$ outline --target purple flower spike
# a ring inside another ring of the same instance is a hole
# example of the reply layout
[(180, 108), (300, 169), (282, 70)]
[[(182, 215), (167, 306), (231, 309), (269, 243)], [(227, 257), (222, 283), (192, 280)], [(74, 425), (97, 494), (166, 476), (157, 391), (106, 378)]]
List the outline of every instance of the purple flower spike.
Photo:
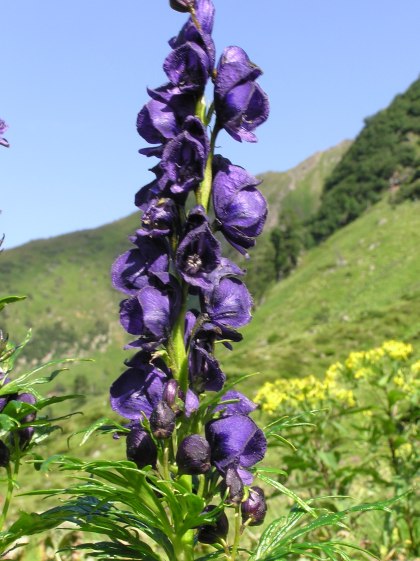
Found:
[(252, 483), (253, 478), (251, 473), (246, 470), (264, 458), (267, 446), (266, 439), (262, 430), (258, 428), (254, 421), (247, 416), (243, 415), (232, 415), (211, 421), (206, 426), (206, 438), (211, 447), (212, 453), (212, 463), (223, 476), (228, 467), (235, 467), (244, 484), (248, 485)]
[(144, 363), (141, 368), (130, 368), (123, 373), (112, 385), (110, 389), (110, 400), (112, 409), (123, 417), (133, 420), (142, 420), (143, 414), (149, 419), (155, 406), (161, 401), (165, 384), (167, 381), (167, 374), (152, 365)]
[(260, 182), (241, 167), (232, 165), (230, 161), (220, 156), (216, 156), (214, 162), (213, 203), (218, 226), (230, 244), (243, 254), (247, 254), (245, 250), (255, 245), (255, 239), (262, 231), (267, 215), (267, 205), (264, 197), (256, 187)]
[(203, 223), (202, 225), (189, 231), (185, 236), (179, 245), (176, 255), (176, 265), (181, 275), (186, 282), (194, 286), (209, 290), (212, 286), (211, 274), (221, 262), (221, 249), (220, 244), (213, 235), (207, 223)]
[(225, 277), (210, 291), (206, 292), (204, 296), (204, 303), (206, 311), (212, 324), (218, 327), (223, 331), (231, 329), (236, 329), (249, 323), (251, 316), (252, 299), (244, 283), (235, 278)]
[(0, 119), (0, 146), (8, 147), (10, 146), (8, 141), (3, 137), (3, 134), (7, 131), (8, 127), (8, 126), (4, 120)]
[(138, 248), (129, 250), (117, 258), (112, 267), (111, 272), (112, 284), (117, 290), (130, 295), (135, 295), (142, 288), (148, 284), (148, 273), (156, 273), (163, 272), (168, 270), (169, 262), (166, 245), (163, 241), (144, 238), (138, 239)]
[[(248, 415), (257, 408), (257, 405), (244, 395), (236, 390), (230, 390), (221, 397), (220, 403), (214, 410), (214, 412), (222, 412), (223, 417), (239, 414), (244, 415)], [(232, 400), (237, 400), (236, 402), (225, 404), (223, 403)]]
[(238, 47), (229, 47), (224, 50), (218, 66), (215, 84), (215, 107), (219, 126), (224, 129), (236, 140), (241, 141), (256, 142), (257, 138), (252, 131), (265, 121), (268, 117), (269, 111), (269, 104), (267, 95), (255, 81), (262, 73), (258, 66), (252, 63), (244, 51)]

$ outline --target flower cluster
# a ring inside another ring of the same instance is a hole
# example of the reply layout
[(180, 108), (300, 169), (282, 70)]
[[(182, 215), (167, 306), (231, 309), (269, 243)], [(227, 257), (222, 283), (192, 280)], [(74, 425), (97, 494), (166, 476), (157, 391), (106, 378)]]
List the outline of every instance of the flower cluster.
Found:
[[(236, 264), (222, 255), (222, 237), (244, 256), (262, 231), (267, 212), (266, 201), (258, 189), (259, 181), (243, 168), (214, 153), (217, 134), (223, 129), (237, 141), (256, 142), (255, 129), (268, 118), (268, 98), (256, 81), (262, 72), (240, 47), (230, 46), (224, 50), (217, 65), (212, 33), (215, 9), (211, 0), (170, 0), (175, 11), (189, 13), (188, 19), (177, 36), (168, 41), (171, 49), (162, 66), (168, 80), (163, 86), (148, 90), (150, 98), (138, 114), (137, 130), (141, 137), (154, 146), (141, 149), (140, 153), (158, 158), (159, 162), (151, 169), (156, 178), (135, 195), (135, 204), (142, 212), (138, 230), (130, 238), (133, 247), (117, 258), (112, 267), (112, 283), (126, 297), (120, 304), (120, 324), (134, 339), (126, 347), (137, 352), (126, 364), (127, 369), (111, 386), (111, 407), (128, 420), (127, 457), (141, 469), (149, 465), (173, 480), (186, 475), (207, 477), (206, 513), (214, 509), (209, 503), (216, 487), (228, 503), (241, 505), (244, 524), (259, 524), (264, 517), (265, 505), (262, 489), (256, 487), (246, 488), (253, 483), (252, 467), (263, 458), (266, 450), (266, 437), (249, 415), (257, 406), (238, 391), (224, 389), (226, 377), (215, 355), (217, 341), (228, 347), (242, 338), (238, 330), (251, 320), (252, 298), (240, 277), (245, 273)], [(203, 543), (212, 543), (227, 533), (227, 522), (219, 511), (216, 527), (203, 527), (197, 533)], [(206, 85), (214, 83), (214, 99), (207, 110), (204, 96)]]
[(8, 126), (5, 121), (0, 118), (0, 146), (9, 147), (9, 143), (8, 142), (3, 136), (3, 135), (6, 131), (8, 128)]
[(345, 386), (343, 381), (337, 377), (338, 372), (330, 368), (323, 379), (319, 379), (312, 375), (300, 378), (280, 379), (273, 382), (266, 382), (257, 393), (254, 400), (261, 405), (262, 409), (270, 415), (279, 414), (289, 411), (313, 410), (325, 407), (327, 402), (334, 402), (340, 407), (345, 408), (354, 407), (356, 403), (354, 392)]

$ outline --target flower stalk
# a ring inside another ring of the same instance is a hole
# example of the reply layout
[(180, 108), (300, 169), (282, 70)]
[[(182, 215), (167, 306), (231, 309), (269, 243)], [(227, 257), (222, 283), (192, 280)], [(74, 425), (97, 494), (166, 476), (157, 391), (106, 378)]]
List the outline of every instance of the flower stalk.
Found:
[[(190, 15), (180, 32), (169, 43), (172, 49), (162, 65), (169, 82), (149, 92), (151, 98), (139, 112), (136, 126), (141, 137), (154, 146), (140, 150), (143, 155), (158, 157), (159, 163), (152, 169), (156, 179), (136, 194), (135, 203), (142, 213), (140, 227), (130, 239), (135, 246), (117, 259), (112, 268), (112, 285), (126, 295), (120, 306), (120, 321), (125, 330), (136, 339), (126, 346), (137, 352), (127, 363), (128, 368), (111, 386), (111, 406), (128, 420), (131, 433), (129, 456), (140, 469), (149, 465), (155, 470), (157, 456), (166, 487), (162, 495), (162, 506), (170, 512), (172, 523), (171, 540), (176, 560), (193, 560), (195, 543), (219, 544), (226, 540), (229, 524), (226, 514), (232, 511), (229, 497), (235, 497), (235, 539), (231, 550), (226, 549), (229, 561), (235, 561), (241, 534), (240, 503), (244, 488), (253, 482), (252, 467), (265, 456), (266, 438), (250, 416), (256, 405), (235, 389), (222, 393), (226, 377), (215, 355), (216, 344), (220, 342), (229, 348), (242, 338), (238, 330), (251, 320), (252, 298), (240, 277), (245, 273), (240, 267), (222, 255), (222, 245), (215, 235), (216, 228), (239, 253), (246, 254), (261, 232), (267, 213), (265, 199), (256, 187), (260, 183), (241, 167), (216, 154), (216, 138), (223, 129), (236, 140), (255, 141), (254, 129), (268, 117), (268, 98), (255, 81), (261, 73), (240, 47), (229, 47), (223, 51), (217, 67), (212, 33), (215, 11), (212, 0), (169, 0), (173, 10)], [(209, 81), (214, 83), (214, 98), (207, 109), (204, 93)], [(188, 498), (189, 506), (179, 506), (179, 493)], [(208, 217), (210, 206), (216, 215), (213, 225)], [(150, 431), (152, 444), (146, 438)]]

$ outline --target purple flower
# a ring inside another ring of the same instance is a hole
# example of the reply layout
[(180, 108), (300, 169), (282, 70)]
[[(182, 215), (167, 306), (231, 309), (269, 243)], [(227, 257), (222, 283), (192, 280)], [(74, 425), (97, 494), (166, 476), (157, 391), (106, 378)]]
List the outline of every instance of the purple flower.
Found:
[(205, 310), (208, 315), (210, 323), (220, 329), (222, 334), (229, 335), (231, 330), (234, 330), (247, 324), (251, 318), (252, 299), (244, 283), (238, 279), (229, 277), (225, 277), (210, 290), (204, 293), (203, 301)]
[(176, 417), (175, 413), (169, 405), (163, 400), (162, 400), (157, 403), (150, 416), (150, 428), (154, 437), (158, 439), (165, 439), (171, 436), (175, 428), (175, 423)]
[[(214, 409), (214, 412), (222, 412), (223, 417), (239, 414), (244, 415), (248, 415), (257, 408), (257, 405), (244, 395), (236, 390), (230, 390), (221, 397), (219, 405)], [(224, 402), (232, 401), (233, 400), (237, 400), (232, 403), (228, 403), (224, 404)]]
[(228, 467), (225, 473), (224, 478), (221, 484), (221, 488), (222, 498), (224, 498), (227, 492), (226, 502), (236, 504), (240, 504), (243, 498), (244, 494), (244, 485), (239, 475), (237, 470), (233, 467)]
[(149, 275), (147, 285), (142, 288), (132, 297), (121, 302), (120, 307), (120, 321), (125, 330), (132, 335), (139, 335), (140, 339), (129, 346), (144, 348), (146, 351), (155, 348), (168, 338), (170, 331), (180, 309), (181, 299), (181, 290), (176, 278), (167, 273), (157, 273)]
[(171, 199), (167, 198), (163, 198), (159, 199), (155, 199), (144, 211), (142, 218), (142, 223), (143, 229), (136, 230), (136, 234), (141, 237), (144, 236), (157, 237), (170, 235), (175, 231), (177, 231), (178, 215), (175, 202)]
[(140, 111), (137, 118), (137, 131), (149, 144), (160, 144), (166, 142), (169, 138), (174, 138), (179, 131), (178, 124), (174, 113), (168, 105), (169, 104), (153, 99), (151, 99)]
[(216, 156), (214, 160), (213, 203), (217, 222), (220, 229), (230, 244), (243, 254), (247, 254), (245, 250), (255, 245), (255, 239), (262, 231), (267, 214), (267, 205), (264, 197), (256, 187), (260, 182), (241, 167), (232, 165), (230, 161), (220, 156)]
[(252, 63), (243, 49), (239, 47), (232, 46), (225, 49), (218, 64), (215, 86), (215, 105), (217, 116), (218, 126), (225, 129), (235, 140), (242, 141), (255, 142), (257, 138), (252, 131), (269, 117), (269, 105), (267, 95), (255, 81), (262, 73), (259, 67)]
[(8, 147), (10, 146), (8, 142), (3, 136), (3, 134), (7, 131), (8, 127), (8, 126), (4, 120), (0, 119), (0, 146)]
[(254, 486), (249, 488), (249, 497), (241, 504), (242, 522), (244, 523), (251, 519), (248, 523), (251, 526), (256, 526), (263, 523), (267, 509), (264, 492), (259, 486)]
[[(208, 524), (205, 524), (199, 527), (198, 530), (197, 538), (199, 542), (207, 544), (211, 544), (219, 542), (221, 539), (225, 540), (227, 536), (229, 528), (229, 524), (228, 519), (224, 511), (220, 511), (213, 522)], [(204, 510), (202, 514), (212, 511), (218, 507), (212, 505), (208, 505)]]
[(196, 393), (190, 389), (188, 389), (186, 393), (185, 400), (185, 405), (184, 412), (185, 410), (185, 415), (188, 419), (192, 414), (198, 410), (199, 406), (199, 399)]
[(176, 456), (176, 461), (181, 474), (197, 475), (205, 473), (211, 468), (210, 457), (210, 446), (206, 440), (201, 436), (197, 434), (193, 434), (186, 437), (179, 446)]
[(167, 247), (164, 241), (140, 237), (136, 239), (138, 243), (136, 249), (132, 249), (119, 256), (114, 263), (111, 270), (112, 283), (115, 288), (120, 291), (130, 295), (135, 295), (142, 288), (148, 284), (148, 274), (168, 271), (169, 259), (167, 252)]
[(204, 177), (204, 171), (207, 159), (209, 148), (209, 144), (206, 132), (200, 120), (196, 117), (190, 116), (185, 120), (183, 132), (167, 143), (163, 152), (161, 166), (165, 172), (160, 181), (161, 184), (169, 181), (171, 185), (170, 189), (173, 194), (184, 194), (197, 187)]
[(127, 459), (133, 461), (139, 469), (141, 469), (148, 465), (155, 467), (157, 459), (157, 448), (151, 436), (143, 429), (139, 426), (131, 428), (130, 432), (127, 436), (126, 443), (126, 451)]
[(164, 63), (163, 68), (171, 83), (179, 88), (181, 92), (196, 92), (201, 93), (204, 89), (212, 69), (211, 61), (205, 50), (200, 46), (193, 42), (185, 42), (170, 53), (167, 57)]
[(245, 415), (233, 415), (210, 421), (205, 427), (206, 438), (210, 445), (212, 452), (212, 456), (211, 460), (221, 474), (225, 473), (228, 467), (235, 467), (244, 484), (248, 485), (252, 483), (253, 478), (251, 473), (246, 469), (251, 467), (258, 462), (263, 459), (267, 447), (267, 443), (263, 432), (255, 423), (252, 419)]
[(141, 420), (144, 414), (148, 419), (156, 405), (161, 401), (165, 384), (168, 379), (168, 373), (163, 371), (150, 363), (145, 362), (137, 367), (128, 368), (113, 384), (110, 389), (110, 401), (112, 409), (119, 413), (123, 417), (133, 420)]
[(220, 244), (213, 235), (207, 222), (187, 232), (178, 247), (176, 255), (176, 266), (182, 277), (187, 283), (200, 288), (209, 290), (212, 286), (212, 279), (211, 275), (221, 261), (221, 249)]
[(189, 365), (189, 370), (190, 382), (193, 388), (199, 393), (206, 391), (220, 391), (225, 383), (226, 377), (213, 354), (215, 336), (212, 332), (200, 331), (190, 344)]
[[(19, 442), (20, 448), (23, 449), (28, 445), (34, 433), (34, 426), (28, 426), (18, 430)], [(36, 399), (34, 395), (30, 393), (22, 393), (16, 397), (16, 400), (30, 405), (35, 405)], [(21, 424), (33, 423), (36, 418), (37, 410), (33, 410), (26, 415), (20, 420)]]
[(191, 17), (190, 17), (177, 36), (173, 38), (169, 41), (170, 46), (175, 50), (182, 45), (188, 42), (197, 44), (204, 50), (208, 57), (209, 63), (208, 74), (211, 75), (215, 62), (215, 47), (211, 35), (213, 29), (215, 9), (212, 0), (197, 0), (195, 4), (195, 19), (198, 23), (199, 27), (198, 29)]

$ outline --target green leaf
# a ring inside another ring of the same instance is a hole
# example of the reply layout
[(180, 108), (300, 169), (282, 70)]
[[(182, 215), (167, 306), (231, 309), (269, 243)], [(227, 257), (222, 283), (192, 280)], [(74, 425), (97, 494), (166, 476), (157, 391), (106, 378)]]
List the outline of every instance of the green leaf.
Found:
[(17, 302), (26, 299), (26, 296), (8, 296), (4, 297), (0, 297), (0, 312), (7, 305), (11, 303)]
[(259, 472), (258, 478), (268, 484), (280, 491), (283, 494), (294, 500), (298, 505), (315, 518), (317, 518), (317, 515), (314, 509), (313, 509), (302, 499), (292, 491), (280, 483), (260, 473)]

